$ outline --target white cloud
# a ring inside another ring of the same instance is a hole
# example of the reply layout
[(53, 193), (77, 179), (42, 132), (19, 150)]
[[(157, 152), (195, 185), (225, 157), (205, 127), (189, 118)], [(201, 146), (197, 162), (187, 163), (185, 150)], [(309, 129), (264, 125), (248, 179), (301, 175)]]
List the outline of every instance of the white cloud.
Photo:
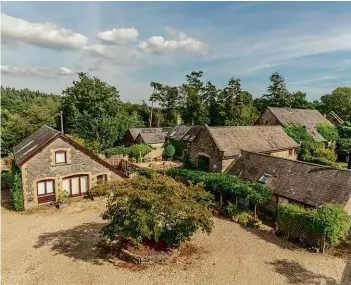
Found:
[(56, 73), (59, 75), (73, 75), (74, 73), (71, 69), (64, 67), (60, 67), (58, 72)]
[(160, 36), (154, 36), (149, 38), (145, 41), (140, 42), (138, 46), (139, 49), (145, 52), (151, 52), (160, 53), (176, 51), (183, 51), (191, 53), (196, 53), (202, 55), (207, 54), (209, 46), (205, 43), (197, 39), (192, 38), (188, 37), (185, 33), (178, 31), (172, 29), (168, 27), (165, 27), (165, 31), (171, 36), (172, 40), (167, 40)]
[(42, 69), (35, 68), (17, 67), (5, 66), (1, 66), (1, 72), (2, 74), (19, 75), (29, 75), (38, 74), (46, 70), (47, 69), (41, 68)]
[(109, 62), (115, 65), (120, 65), (124, 66), (135, 65), (141, 62), (143, 59), (142, 55), (133, 48), (125, 48), (114, 46), (108, 45), (94, 44), (96, 45), (87, 46), (83, 48), (90, 57), (92, 57), (109, 60)]
[(5, 66), (1, 66), (1, 72), (2, 74), (13, 75), (35, 75), (45, 77), (49, 77), (55, 75), (75, 75), (75, 73), (70, 69), (65, 67), (53, 68), (37, 68), (25, 67)]
[(115, 29), (108, 31), (101, 32), (97, 34), (98, 39), (106, 43), (119, 45), (120, 44), (126, 44), (129, 42), (133, 42), (137, 40), (139, 35), (139, 32), (134, 28), (123, 28), (119, 29)]
[(87, 37), (79, 33), (75, 33), (74, 31), (61, 28), (55, 25), (47, 23), (44, 24), (40, 23), (31, 23), (19, 18), (12, 17), (5, 14), (1, 13), (1, 36), (4, 41), (9, 42), (13, 41), (14, 42), (20, 41), (28, 44), (45, 48), (61, 50), (64, 49), (78, 49), (86, 45), (88, 41)]

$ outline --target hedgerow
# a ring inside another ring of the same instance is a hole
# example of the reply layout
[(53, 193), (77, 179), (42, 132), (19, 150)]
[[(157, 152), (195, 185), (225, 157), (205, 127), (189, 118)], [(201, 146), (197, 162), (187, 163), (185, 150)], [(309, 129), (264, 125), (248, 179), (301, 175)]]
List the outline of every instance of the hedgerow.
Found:
[[(247, 182), (243, 181), (241, 177), (233, 175), (222, 173), (207, 172), (196, 170), (191, 170), (183, 168), (172, 168), (164, 172), (164, 173), (172, 177), (179, 176), (183, 177), (190, 181), (194, 183), (204, 182), (204, 189), (212, 194), (222, 197), (223, 196), (235, 196), (244, 198), (256, 205), (262, 204), (269, 198), (272, 196), (272, 193), (264, 184), (252, 182)], [(148, 176), (152, 175), (152, 171), (147, 171), (144, 175), (143, 170), (140, 175)]]
[(350, 217), (341, 206), (330, 204), (326, 204), (317, 209), (306, 209), (297, 205), (285, 203), (278, 205), (278, 214), (277, 223), (278, 229), (284, 226), (285, 223), (297, 222), (302, 225), (306, 230), (318, 233), (325, 236), (328, 242), (332, 245), (338, 245), (341, 241), (345, 239), (350, 228)]
[(132, 158), (134, 158), (138, 161), (141, 161), (142, 157), (144, 156), (153, 150), (153, 149), (154, 148), (149, 145), (143, 144), (135, 144), (129, 147), (120, 146), (106, 149), (105, 152), (106, 155), (119, 155), (119, 154), (123, 155), (127, 155)]
[(11, 192), (12, 198), (13, 206), (16, 211), (23, 211), (24, 209), (24, 204), (23, 189), (21, 177), (21, 172), (19, 168), (17, 166), (14, 160), (13, 159), (12, 166), (12, 172), (13, 180)]

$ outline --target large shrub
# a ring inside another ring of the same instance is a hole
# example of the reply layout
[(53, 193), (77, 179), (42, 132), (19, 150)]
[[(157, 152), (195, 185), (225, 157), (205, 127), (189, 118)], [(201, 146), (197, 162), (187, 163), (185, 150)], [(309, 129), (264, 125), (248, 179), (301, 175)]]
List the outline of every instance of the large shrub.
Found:
[(318, 209), (306, 209), (297, 205), (283, 203), (285, 204), (279, 204), (278, 209), (278, 216), (277, 221), (278, 229), (287, 223), (299, 222), (306, 230), (318, 233), (325, 236), (328, 242), (332, 245), (338, 245), (347, 235), (350, 228), (350, 218), (343, 208), (337, 205), (327, 204)]
[(149, 145), (143, 144), (135, 144), (129, 147), (120, 146), (111, 148), (105, 150), (105, 154), (108, 155), (119, 155), (119, 154), (123, 155), (127, 155), (131, 158), (135, 158), (137, 161), (141, 161), (142, 157), (144, 156), (153, 150), (153, 147)]
[(335, 142), (338, 140), (339, 136), (337, 128), (333, 125), (324, 123), (320, 123), (318, 124), (317, 125), (317, 129), (318, 133), (322, 135), (326, 140), (331, 142)]
[(206, 172), (197, 170), (191, 170), (183, 168), (173, 168), (166, 171), (166, 174), (172, 176), (172, 177), (179, 176), (185, 177), (188, 180), (195, 183), (203, 182), (205, 189), (212, 194), (220, 196), (220, 201), (223, 195), (229, 196), (233, 197), (234, 196), (245, 198), (247, 199), (255, 205), (255, 216), (256, 214), (256, 205), (262, 204), (269, 199), (272, 195), (272, 193), (264, 184), (252, 182), (247, 182), (243, 181), (241, 177), (236, 176), (223, 173)]
[(16, 211), (23, 211), (24, 209), (24, 204), (23, 189), (20, 169), (18, 168), (14, 160), (12, 162), (12, 172), (13, 180), (11, 192), (12, 198), (13, 206)]
[(175, 147), (170, 143), (168, 143), (165, 148), (165, 149), (164, 153), (167, 158), (173, 158), (176, 152)]
[(191, 185), (188, 187), (183, 184), (176, 181), (170, 177), (158, 174), (154, 174), (150, 179), (142, 176), (137, 176), (131, 179), (99, 185), (98, 187), (107, 187), (112, 194), (108, 201), (107, 210), (103, 215), (103, 219), (110, 221), (103, 229), (104, 234), (113, 240), (117, 234), (121, 238), (125, 238), (130, 237), (135, 244), (139, 244), (144, 240), (164, 241), (168, 244), (178, 244), (188, 239), (199, 229), (210, 234), (213, 224), (209, 207), (213, 196), (204, 190), (202, 184)]

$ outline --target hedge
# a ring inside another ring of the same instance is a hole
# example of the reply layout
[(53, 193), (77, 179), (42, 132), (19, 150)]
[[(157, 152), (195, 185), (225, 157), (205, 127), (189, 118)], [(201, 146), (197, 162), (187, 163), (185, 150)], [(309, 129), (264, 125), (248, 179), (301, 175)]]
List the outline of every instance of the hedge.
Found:
[(12, 166), (12, 174), (13, 178), (12, 191), (11, 191), (13, 206), (16, 211), (23, 211), (24, 209), (24, 204), (23, 189), (21, 177), (21, 172), (19, 168), (17, 166), (14, 160), (13, 159)]
[[(266, 200), (272, 196), (272, 193), (264, 184), (252, 182), (247, 182), (243, 181), (241, 177), (233, 175), (222, 173), (207, 172), (196, 170), (191, 170), (183, 168), (172, 168), (164, 172), (166, 174), (173, 177), (177, 176), (181, 176), (194, 183), (198, 183), (203, 182), (205, 190), (213, 194), (221, 195), (225, 195), (238, 196), (247, 199), (256, 205), (257, 204), (263, 204)], [(150, 176), (153, 171), (142, 171), (138, 173), (141, 175)]]
[(329, 243), (334, 246), (339, 244), (343, 240), (345, 239), (350, 228), (351, 222), (350, 217), (341, 206), (330, 204), (326, 204), (317, 209), (306, 209), (300, 206), (292, 204), (285, 203), (278, 205), (278, 214), (277, 223), (278, 229), (284, 224), (288, 222), (297, 222), (303, 225), (306, 230), (318, 233), (324, 235)]

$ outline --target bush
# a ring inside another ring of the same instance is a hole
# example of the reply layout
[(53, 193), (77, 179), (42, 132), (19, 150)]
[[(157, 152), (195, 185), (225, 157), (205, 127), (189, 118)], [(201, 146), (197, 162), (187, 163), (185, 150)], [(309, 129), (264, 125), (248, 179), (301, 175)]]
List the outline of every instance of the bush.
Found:
[(137, 162), (141, 161), (142, 157), (144, 156), (153, 150), (153, 149), (154, 148), (149, 145), (143, 144), (135, 144), (129, 147), (120, 146), (112, 148), (106, 149), (104, 153), (107, 155), (127, 155), (131, 158), (134, 158)]
[(12, 172), (13, 180), (11, 192), (12, 198), (13, 206), (16, 211), (23, 211), (24, 209), (24, 204), (23, 189), (21, 177), (21, 172), (19, 168), (17, 166), (14, 160), (13, 159), (12, 166)]
[(171, 143), (168, 143), (166, 146), (164, 153), (167, 158), (173, 158), (175, 154), (175, 150), (176, 151), (174, 147)]
[(153, 175), (157, 173), (157, 172), (149, 168), (138, 168), (136, 171), (137, 174), (141, 176), (143, 176), (150, 179)]
[(335, 246), (345, 239), (350, 228), (350, 218), (343, 208), (337, 205), (327, 204), (323, 205), (321, 208), (315, 209), (306, 209), (294, 204), (278, 204), (278, 217), (277, 222), (278, 228), (282, 227), (284, 223), (297, 222), (301, 224), (306, 230), (318, 233), (324, 235), (329, 243)]
[(326, 140), (331, 142), (335, 142), (338, 140), (339, 136), (337, 128), (333, 125), (324, 123), (318, 123), (317, 126), (317, 130), (319, 134), (323, 136)]
[(237, 196), (248, 199), (250, 201), (255, 204), (263, 204), (266, 200), (272, 196), (272, 193), (264, 184), (252, 182), (247, 182), (243, 181), (240, 177), (223, 173), (206, 172), (197, 170), (191, 170), (183, 168), (173, 168), (166, 171), (166, 174), (172, 176), (172, 177), (179, 176), (185, 177), (186, 179), (195, 183), (203, 182), (205, 186), (205, 190), (215, 195)]
[(178, 245), (182, 242), (188, 239), (199, 229), (210, 234), (213, 226), (212, 216), (208, 206), (211, 204), (212, 196), (204, 190), (202, 184), (186, 186), (169, 177), (158, 174), (154, 174), (150, 179), (141, 176), (137, 176), (132, 179), (124, 180), (113, 183), (107, 183), (109, 188), (113, 193), (108, 201), (107, 210), (103, 215), (103, 219), (110, 221), (103, 229), (104, 234), (113, 240), (117, 234), (122, 239), (130, 237), (135, 245), (139, 245), (144, 240), (163, 241), (168, 244), (173, 244)]

